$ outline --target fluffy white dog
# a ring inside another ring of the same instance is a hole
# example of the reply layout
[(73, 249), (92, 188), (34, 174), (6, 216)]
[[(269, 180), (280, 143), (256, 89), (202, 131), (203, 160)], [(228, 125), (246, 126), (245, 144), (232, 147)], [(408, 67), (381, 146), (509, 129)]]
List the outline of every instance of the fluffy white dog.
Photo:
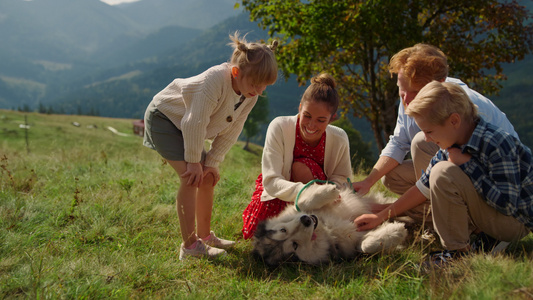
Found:
[(385, 222), (371, 231), (359, 232), (353, 222), (356, 217), (370, 212), (370, 203), (390, 203), (382, 194), (370, 194), (362, 197), (347, 188), (340, 191), (332, 184), (321, 185), (316, 183), (309, 186), (302, 191), (297, 203), (289, 206), (277, 216), (261, 222), (258, 226), (253, 239), (253, 253), (269, 265), (276, 265), (286, 261), (301, 261), (311, 264), (317, 264), (330, 261), (332, 259), (352, 259), (359, 253), (374, 253), (393, 250), (403, 243), (407, 236), (407, 231), (402, 222)]

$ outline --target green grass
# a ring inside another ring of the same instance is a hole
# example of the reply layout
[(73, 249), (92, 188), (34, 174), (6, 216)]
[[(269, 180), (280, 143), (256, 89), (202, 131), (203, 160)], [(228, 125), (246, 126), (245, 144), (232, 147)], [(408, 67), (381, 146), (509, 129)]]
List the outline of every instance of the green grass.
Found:
[[(12, 111), (0, 111), (0, 298), (161, 298), (226, 299), (296, 298), (315, 299), (445, 299), (531, 299), (533, 295), (533, 239), (531, 235), (519, 242), (512, 244), (504, 254), (496, 256), (472, 255), (446, 269), (423, 273), (418, 266), (430, 250), (439, 248), (438, 242), (414, 238), (405, 250), (389, 255), (364, 256), (353, 261), (335, 262), (318, 267), (292, 263), (271, 269), (251, 257), (251, 243), (241, 239), (242, 212), (248, 203), (254, 188), (254, 182), (260, 171), (261, 147), (253, 146), (253, 152), (243, 151), (241, 143), (234, 146), (221, 167), (222, 178), (216, 190), (212, 227), (221, 236), (237, 240), (238, 244), (226, 257), (213, 260), (200, 259), (181, 262), (178, 258), (178, 247), (181, 241), (177, 216), (174, 205), (178, 181), (174, 172), (154, 151), (142, 146), (142, 138), (132, 135), (131, 120), (75, 116), (27, 114), (29, 125), (27, 145), (25, 131), (19, 128), (26, 115)], [(130, 136), (117, 136), (107, 129), (108, 125)], [(73, 126), (71, 122), (80, 122), (80, 127)]]

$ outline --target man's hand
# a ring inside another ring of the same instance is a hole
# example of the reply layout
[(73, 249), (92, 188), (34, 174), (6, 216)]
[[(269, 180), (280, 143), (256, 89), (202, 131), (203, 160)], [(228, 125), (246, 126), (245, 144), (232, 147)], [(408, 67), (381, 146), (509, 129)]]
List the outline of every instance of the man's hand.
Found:
[(363, 196), (367, 194), (370, 190), (372, 186), (373, 185), (366, 183), (368, 182), (364, 180), (362, 181), (352, 183), (352, 186), (355, 191), (360, 195)]

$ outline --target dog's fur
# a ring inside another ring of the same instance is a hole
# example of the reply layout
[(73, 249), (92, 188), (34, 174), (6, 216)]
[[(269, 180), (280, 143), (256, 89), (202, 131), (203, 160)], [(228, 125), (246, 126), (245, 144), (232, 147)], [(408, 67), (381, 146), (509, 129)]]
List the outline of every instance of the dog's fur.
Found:
[(403, 243), (408, 234), (402, 222), (385, 222), (371, 231), (359, 232), (353, 222), (355, 218), (365, 213), (370, 213), (370, 203), (387, 203), (391, 201), (380, 194), (373, 194), (362, 197), (347, 188), (340, 191), (332, 184), (320, 185), (315, 183), (303, 190), (298, 201), (299, 213), (293, 204), (289, 206), (277, 216), (259, 223), (253, 239), (253, 253), (269, 265), (276, 265), (288, 261), (300, 261), (311, 264), (317, 264), (330, 261), (332, 259), (352, 259), (359, 253), (374, 253), (393, 250)]

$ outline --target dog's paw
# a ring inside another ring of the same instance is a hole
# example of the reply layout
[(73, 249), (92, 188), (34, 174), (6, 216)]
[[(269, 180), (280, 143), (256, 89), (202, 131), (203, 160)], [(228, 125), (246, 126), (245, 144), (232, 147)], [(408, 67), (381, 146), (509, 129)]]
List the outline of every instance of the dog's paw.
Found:
[(325, 184), (321, 185), (315, 183), (303, 190), (300, 196), (298, 204), (301, 209), (306, 210), (311, 210), (318, 209), (324, 206), (324, 205), (332, 203), (338, 200), (340, 196), (340, 192), (334, 184)]
[(403, 223), (397, 222), (385, 222), (380, 226), (368, 232), (365, 236), (362, 242), (361, 246), (361, 250), (365, 253), (377, 253), (383, 251), (387, 252), (393, 250), (402, 244), (405, 240), (407, 236), (407, 231)]

